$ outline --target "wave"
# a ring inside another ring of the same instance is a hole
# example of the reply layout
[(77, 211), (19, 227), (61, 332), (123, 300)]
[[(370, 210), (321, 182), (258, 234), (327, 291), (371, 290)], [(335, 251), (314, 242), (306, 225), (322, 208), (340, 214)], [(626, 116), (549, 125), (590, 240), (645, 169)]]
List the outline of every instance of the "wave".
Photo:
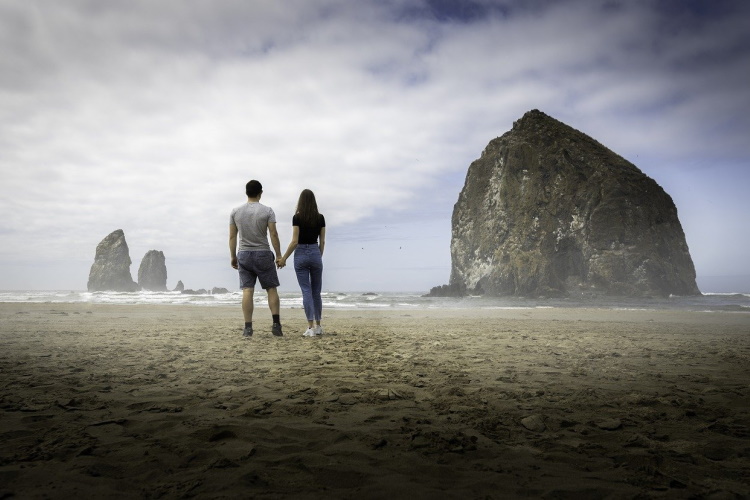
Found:
[[(559, 307), (566, 308), (584, 307), (590, 308), (648, 310), (661, 309), (672, 309), (702, 311), (750, 312), (750, 294), (740, 293), (713, 293), (689, 297), (672, 297), (657, 299), (603, 298), (594, 300), (568, 299), (539, 299), (512, 297), (495, 297), (473, 296), (457, 298), (443, 297), (426, 297), (420, 293), (408, 292), (344, 292), (328, 291), (322, 293), (323, 309), (370, 309), (374, 310), (393, 309), (465, 309), (469, 308), (524, 309)], [(0, 291), (0, 302), (66, 303), (119, 304), (144, 304), (216, 306), (240, 306), (243, 292), (237, 291), (221, 294), (187, 294), (171, 291), (157, 292), (147, 291), (131, 292), (43, 291), (23, 291)], [(302, 308), (302, 298), (300, 292), (279, 292), (282, 308)], [(267, 306), (266, 294), (258, 290), (253, 297), (257, 306)]]

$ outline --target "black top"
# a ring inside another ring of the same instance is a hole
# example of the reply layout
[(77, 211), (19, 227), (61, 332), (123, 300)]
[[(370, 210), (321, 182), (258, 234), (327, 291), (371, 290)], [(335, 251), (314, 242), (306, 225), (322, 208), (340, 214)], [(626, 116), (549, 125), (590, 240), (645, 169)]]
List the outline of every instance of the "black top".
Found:
[(319, 215), (318, 225), (312, 226), (300, 225), (298, 214), (293, 215), (293, 226), (299, 226), (299, 233), (298, 244), (316, 244), (322, 227), (326, 227), (324, 215), (320, 214)]

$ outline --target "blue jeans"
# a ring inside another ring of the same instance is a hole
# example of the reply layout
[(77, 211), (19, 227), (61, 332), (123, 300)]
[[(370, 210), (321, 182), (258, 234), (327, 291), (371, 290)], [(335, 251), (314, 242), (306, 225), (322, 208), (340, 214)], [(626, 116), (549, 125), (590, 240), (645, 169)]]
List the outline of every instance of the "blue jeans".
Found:
[(321, 296), (323, 264), (318, 244), (301, 244), (296, 247), (294, 257), (294, 266), (298, 281), (302, 294), (304, 310), (308, 321), (320, 321), (322, 312), (322, 300)]

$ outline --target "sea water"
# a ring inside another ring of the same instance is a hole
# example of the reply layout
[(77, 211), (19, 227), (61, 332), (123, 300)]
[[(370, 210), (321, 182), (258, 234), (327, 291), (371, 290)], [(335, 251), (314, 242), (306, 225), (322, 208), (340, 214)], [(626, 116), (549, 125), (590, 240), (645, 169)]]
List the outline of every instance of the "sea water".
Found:
[[(323, 309), (348, 309), (389, 310), (465, 308), (508, 308), (589, 307), (611, 309), (666, 309), (750, 313), (750, 293), (708, 293), (700, 296), (653, 298), (600, 298), (596, 299), (496, 297), (470, 296), (458, 298), (444, 297), (426, 297), (423, 292), (341, 292), (330, 291), (322, 293)], [(146, 304), (215, 306), (230, 305), (240, 306), (242, 294), (239, 290), (228, 293), (218, 294), (207, 293), (194, 295), (171, 291), (160, 292), (142, 291), (129, 293), (121, 292), (53, 291), (28, 291), (0, 291), (0, 302), (122, 304)], [(279, 292), (282, 308), (302, 308), (302, 298), (300, 292)], [(266, 294), (258, 288), (254, 296), (255, 305), (267, 305)]]

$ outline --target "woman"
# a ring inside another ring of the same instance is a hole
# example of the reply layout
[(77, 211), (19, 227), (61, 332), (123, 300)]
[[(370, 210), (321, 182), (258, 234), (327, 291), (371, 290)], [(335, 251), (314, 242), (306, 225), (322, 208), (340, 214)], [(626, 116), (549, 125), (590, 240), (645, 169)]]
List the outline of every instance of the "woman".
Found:
[(284, 267), (289, 256), (294, 252), (294, 266), (303, 299), (303, 305), (308, 323), (308, 328), (302, 335), (307, 337), (322, 335), (323, 331), (321, 326), (322, 300), (321, 296), (323, 263), (322, 258), (325, 245), (325, 217), (319, 213), (314, 193), (308, 189), (301, 191), (293, 221), (293, 230), (292, 239), (284, 255), (279, 262), (279, 267)]

